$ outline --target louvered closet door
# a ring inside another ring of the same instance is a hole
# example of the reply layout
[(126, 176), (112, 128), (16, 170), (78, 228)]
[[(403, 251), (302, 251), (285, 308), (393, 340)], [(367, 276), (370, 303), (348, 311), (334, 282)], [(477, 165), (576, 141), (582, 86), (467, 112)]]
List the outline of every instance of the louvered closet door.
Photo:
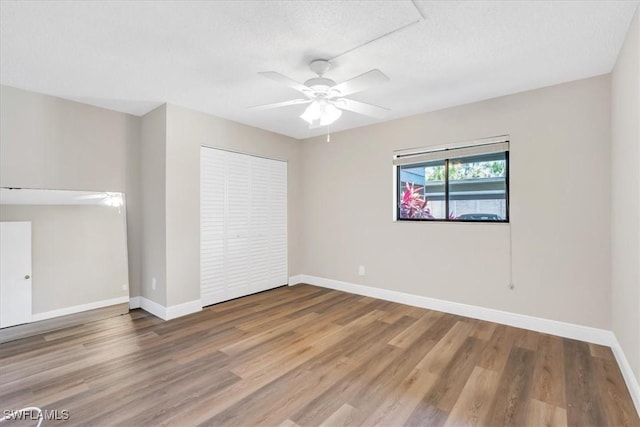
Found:
[(225, 215), (226, 233), (225, 259), (227, 300), (250, 294), (249, 272), (250, 262), (248, 255), (249, 247), (250, 204), (251, 192), (249, 176), (250, 172), (250, 156), (234, 153), (227, 153), (227, 162), (226, 211)]
[(286, 233), (287, 191), (287, 162), (267, 159), (202, 147), (201, 156), (201, 295), (204, 306), (287, 284), (287, 237)]
[(250, 228), (251, 242), (249, 253), (251, 263), (250, 274), (250, 281), (253, 292), (259, 292), (273, 287), (270, 278), (271, 262), (269, 251), (270, 227), (270, 218), (274, 213), (271, 206), (270, 199), (271, 178), (270, 173), (270, 164), (275, 161), (254, 157), (251, 160), (251, 193)]
[(204, 306), (225, 300), (225, 276), (224, 259), (225, 227), (224, 220), (225, 198), (226, 152), (217, 150), (201, 150), (201, 298)]
[(270, 281), (271, 287), (279, 286), (288, 283), (287, 252), (287, 162), (272, 161), (270, 165), (270, 180), (269, 203), (269, 251)]

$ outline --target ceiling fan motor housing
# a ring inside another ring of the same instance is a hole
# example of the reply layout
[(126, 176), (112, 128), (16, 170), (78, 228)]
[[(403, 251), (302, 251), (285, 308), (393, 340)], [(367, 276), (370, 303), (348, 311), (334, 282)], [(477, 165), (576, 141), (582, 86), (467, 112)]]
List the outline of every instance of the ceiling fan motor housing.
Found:
[(331, 67), (331, 65), (328, 60), (319, 59), (312, 61), (309, 65), (310, 69), (319, 76), (322, 77)]
[(327, 94), (330, 88), (336, 85), (336, 82), (330, 79), (322, 77), (318, 77), (307, 80), (304, 85), (310, 88), (317, 94)]

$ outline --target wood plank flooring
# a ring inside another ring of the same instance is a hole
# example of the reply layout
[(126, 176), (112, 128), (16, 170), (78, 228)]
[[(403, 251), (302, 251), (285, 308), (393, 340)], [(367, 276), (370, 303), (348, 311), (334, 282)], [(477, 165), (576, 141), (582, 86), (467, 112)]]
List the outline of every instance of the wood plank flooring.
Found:
[(137, 309), (129, 314), (2, 344), (0, 348), (0, 409), (9, 411), (32, 405), (51, 411), (69, 410), (68, 421), (44, 421), (43, 427), (55, 425), (194, 426), (224, 425), (239, 426), (460, 426), (640, 426), (640, 421), (613, 355), (609, 348), (505, 326), (306, 285), (285, 287), (212, 306), (199, 313), (165, 322)]

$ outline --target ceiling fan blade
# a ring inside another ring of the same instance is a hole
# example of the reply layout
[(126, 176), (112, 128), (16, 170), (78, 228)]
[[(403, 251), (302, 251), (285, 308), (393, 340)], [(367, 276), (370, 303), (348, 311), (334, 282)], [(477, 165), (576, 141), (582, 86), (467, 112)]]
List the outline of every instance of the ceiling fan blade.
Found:
[(345, 96), (365, 90), (375, 85), (389, 81), (388, 77), (378, 69), (374, 69), (332, 87), (330, 91), (337, 91), (336, 96)]
[(360, 114), (376, 118), (381, 119), (385, 118), (387, 112), (392, 111), (386, 108), (349, 99), (343, 98), (336, 100), (335, 105), (339, 108), (350, 111)]
[(275, 81), (285, 85), (298, 91), (306, 95), (311, 93), (311, 90), (307, 86), (281, 74), (277, 72), (273, 71), (267, 71), (265, 72), (259, 72), (258, 74)]
[(312, 99), (295, 99), (293, 100), (276, 103), (247, 107), (250, 109), (253, 110), (263, 110), (276, 108), (288, 106), (292, 105), (305, 104), (310, 103)]

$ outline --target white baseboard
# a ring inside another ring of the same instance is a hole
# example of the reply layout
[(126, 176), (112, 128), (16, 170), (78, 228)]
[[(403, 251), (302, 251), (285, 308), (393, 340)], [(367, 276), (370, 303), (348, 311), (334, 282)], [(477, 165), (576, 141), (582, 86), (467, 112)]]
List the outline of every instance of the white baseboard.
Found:
[(135, 296), (137, 297), (130, 297), (129, 302), (129, 308), (132, 309), (136, 309), (141, 307), (141, 297), (139, 296)]
[(623, 376), (632, 398), (638, 413), (640, 414), (640, 384), (633, 371), (616, 336), (612, 331), (613, 341), (611, 346), (612, 350)]
[(129, 297), (127, 296), (120, 297), (83, 304), (45, 312), (32, 314), (31, 321), (34, 322), (68, 315), (105, 307), (129, 302)]
[(144, 297), (134, 297), (139, 298), (140, 304), (140, 308), (164, 320), (169, 320), (190, 314), (201, 311), (202, 309), (202, 304), (200, 299), (177, 305), (168, 307), (166, 307)]
[(150, 313), (159, 318), (166, 320), (166, 307), (151, 300), (144, 297), (139, 297), (140, 304), (140, 308)]
[(444, 312), (536, 331), (540, 332), (602, 345), (611, 346), (613, 341), (613, 335), (611, 331), (536, 317), (449, 301), (361, 285), (313, 276), (302, 275), (300, 283), (306, 283), (327, 288), (334, 289), (356, 294)]
[(166, 316), (165, 320), (168, 320), (180, 317), (194, 313), (202, 311), (202, 303), (201, 299), (197, 299), (192, 301), (172, 306), (166, 308)]
[(636, 409), (640, 414), (640, 386), (622, 349), (617, 339), (612, 331), (525, 315), (454, 302), (367, 286), (307, 275), (297, 275), (289, 279), (289, 286), (301, 283), (305, 283), (322, 287), (419, 307), (507, 325), (563, 337), (611, 347), (635, 405)]
[(297, 275), (289, 277), (288, 284), (290, 286), (291, 286), (305, 282), (304, 281), (304, 277), (308, 277), (304, 275)]

